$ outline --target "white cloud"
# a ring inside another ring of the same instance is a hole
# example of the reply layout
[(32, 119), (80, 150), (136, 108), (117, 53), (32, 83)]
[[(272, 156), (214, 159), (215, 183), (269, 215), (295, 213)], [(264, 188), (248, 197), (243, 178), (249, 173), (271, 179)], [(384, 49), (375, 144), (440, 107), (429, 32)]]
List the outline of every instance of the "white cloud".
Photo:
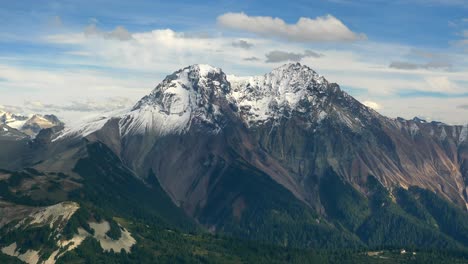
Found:
[(390, 117), (402, 117), (408, 119), (418, 116), (422, 116), (427, 120), (440, 121), (452, 124), (468, 124), (468, 117), (466, 114), (466, 110), (457, 106), (466, 104), (466, 98), (432, 98), (423, 97), (419, 98), (386, 98), (378, 102), (383, 106), (381, 113)]
[(127, 108), (135, 104), (135, 101), (131, 100), (130, 98), (117, 96), (108, 96), (110, 97), (101, 100), (91, 99), (78, 100), (74, 100), (70, 102), (66, 102), (59, 104), (52, 104), (44, 103), (40, 101), (24, 101), (24, 107), (34, 112), (65, 112), (69, 111), (76, 112), (102, 112), (113, 111), (121, 109)]
[(59, 44), (83, 44), (87, 42), (93, 38), (99, 38), (113, 40), (128, 41), (132, 39), (132, 34), (125, 28), (121, 26), (117, 26), (114, 30), (108, 31), (104, 31), (98, 28), (96, 24), (90, 24), (85, 28), (83, 32), (62, 34), (50, 35), (47, 36), (43, 39), (47, 42)]
[[(5, 72), (0, 64), (0, 79), (6, 79), (0, 87), (2, 94), (0, 104), (20, 99), (39, 100), (47, 104), (62, 105), (75, 100), (82, 102), (87, 100), (86, 96), (96, 96), (98, 101), (110, 95), (128, 97), (135, 101), (149, 92), (154, 85), (166, 75), (187, 65), (198, 63), (205, 63), (220, 67), (228, 74), (245, 75), (263, 74), (283, 64), (282, 59), (275, 62), (265, 62), (264, 53), (270, 51), (283, 51), (287, 53), (304, 55), (304, 50), (311, 48), (317, 54), (323, 54), (323, 57), (311, 56), (301, 58), (301, 62), (311, 67), (330, 81), (340, 84), (344, 90), (354, 88), (363, 92), (356, 97), (366, 102), (371, 97), (373, 102), (377, 101), (381, 112), (393, 117), (431, 116), (437, 120), (462, 123), (466, 121), (461, 114), (449, 114), (448, 108), (440, 115), (435, 114), (431, 108), (425, 105), (432, 99), (427, 97), (411, 101), (412, 110), (408, 110), (410, 100), (396, 100), (403, 92), (424, 91), (447, 93), (451, 96), (468, 92), (468, 87), (462, 84), (468, 83), (467, 64), (468, 58), (467, 54), (434, 50), (426, 51), (422, 54), (410, 55), (415, 52), (415, 47), (395, 44), (376, 43), (371, 41), (357, 42), (352, 45), (340, 46), (278, 41), (271, 38), (241, 38), (252, 45), (249, 49), (234, 47), (233, 43), (238, 42), (240, 38), (213, 34), (209, 39), (205, 35), (174, 31), (170, 29), (157, 29), (153, 31), (132, 33), (132, 39), (126, 41), (98, 36), (87, 36), (82, 32), (49, 36), (44, 39), (51, 44), (59, 43), (65, 50), (68, 42), (73, 56), (69, 55), (69, 65), (79, 63), (100, 68), (117, 68), (119, 72), (102, 73), (97, 71), (79, 70), (57, 72), (45, 70), (40, 71), (15, 67), (15, 72)], [(433, 67), (420, 67), (411, 71), (392, 68), (388, 67), (389, 58), (401, 61), (406, 59), (425, 60), (440, 60), (438, 53), (444, 58), (452, 57), (456, 63), (451, 71)], [(440, 104), (453, 103), (448, 98), (438, 98)], [(132, 79), (125, 79), (121, 73), (131, 72)], [(458, 99), (455, 105), (463, 105), (465, 98)], [(455, 106), (447, 105), (452, 107), (452, 113), (458, 113)], [(27, 89), (35, 91), (26, 93)], [(411, 93), (413, 97), (418, 93)]]
[(381, 105), (378, 104), (378, 103), (371, 101), (365, 101), (362, 103), (366, 106), (371, 108), (375, 110), (380, 110), (382, 108)]
[(287, 24), (283, 19), (264, 16), (249, 16), (244, 13), (226, 13), (217, 18), (219, 24), (226, 28), (254, 33), (266, 37), (273, 37), (285, 39), (290, 41), (307, 42), (340, 41), (353, 41), (366, 39), (366, 35), (355, 33), (352, 31), (338, 19), (331, 15), (313, 18), (300, 17), (296, 24)]
[[(36, 112), (48, 114), (55, 113), (62, 119), (67, 121), (81, 115), (85, 112), (101, 112), (106, 109), (110, 110), (118, 106), (122, 106), (135, 102), (144, 95), (149, 93), (158, 80), (153, 78), (148, 80), (139, 76), (130, 78), (116, 74), (110, 74), (105, 72), (84, 70), (58, 71), (47, 69), (41, 70), (10, 66), (0, 64), (0, 78), (5, 79), (0, 87), (1, 97), (0, 104), (9, 104), (8, 109), (13, 109), (12, 105), (17, 106), (29, 113)], [(126, 99), (118, 99), (123, 97)]]
[(13, 105), (0, 105), (0, 115), (3, 112), (7, 112), (17, 114), (23, 114), (24, 110), (22, 107)]
[(425, 80), (427, 84), (427, 91), (439, 92), (450, 93), (459, 93), (463, 92), (463, 91), (460, 86), (459, 86), (455, 83), (449, 80), (449, 78), (445, 76), (438, 76), (434, 77), (427, 77)]

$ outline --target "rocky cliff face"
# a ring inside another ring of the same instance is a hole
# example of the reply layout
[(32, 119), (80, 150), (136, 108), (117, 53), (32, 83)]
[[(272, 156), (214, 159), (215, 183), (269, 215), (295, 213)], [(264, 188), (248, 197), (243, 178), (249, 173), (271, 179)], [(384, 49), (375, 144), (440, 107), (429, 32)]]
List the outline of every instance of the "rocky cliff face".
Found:
[(451, 126), (440, 123), (428, 123), (418, 119), (408, 120), (387, 118), (362, 104), (308, 67), (297, 63), (284, 65), (263, 76), (247, 77), (226, 76), (220, 69), (204, 65), (194, 65), (180, 70), (169, 76), (148, 95), (143, 98), (127, 113), (100, 119), (79, 128), (66, 131), (62, 138), (83, 136), (106, 143), (141, 177), (145, 178), (150, 170), (154, 171), (164, 188), (178, 204), (184, 204), (190, 212), (203, 206), (210, 193), (210, 185), (218, 175), (214, 175), (234, 161), (241, 159), (263, 172), (292, 192), (297, 198), (316, 208), (321, 208), (318, 190), (321, 177), (330, 168), (362, 193), (366, 194), (365, 184), (369, 175), (373, 175), (386, 187), (391, 190), (398, 187), (418, 186), (435, 192), (462, 206), (466, 205), (467, 143), (468, 126)]

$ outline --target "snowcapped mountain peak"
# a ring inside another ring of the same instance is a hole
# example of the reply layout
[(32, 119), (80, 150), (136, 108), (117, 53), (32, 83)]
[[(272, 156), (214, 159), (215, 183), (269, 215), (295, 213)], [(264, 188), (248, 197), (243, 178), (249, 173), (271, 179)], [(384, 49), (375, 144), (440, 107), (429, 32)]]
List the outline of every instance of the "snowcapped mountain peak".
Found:
[(210, 73), (221, 73), (222, 71), (221, 69), (207, 64), (195, 64), (190, 66), (189, 67), (189, 68), (194, 69), (198, 69), (199, 72), (201, 76), (206, 76)]
[(271, 73), (276, 73), (274, 74), (282, 73), (301, 72), (301, 71), (306, 72), (310, 72), (314, 74), (317, 74), (314, 70), (306, 65), (302, 65), (302, 64), (298, 62), (293, 62), (295, 63), (288, 63), (273, 69)]
[(145, 105), (158, 104), (166, 111), (172, 113), (171, 108), (177, 111), (185, 109), (198, 101), (205, 101), (215, 96), (229, 93), (230, 88), (225, 75), (220, 68), (216, 68), (208, 65), (200, 64), (195, 64), (179, 70), (168, 76), (147, 96), (146, 96), (135, 105), (134, 109), (137, 109)]
[(291, 113), (291, 111), (306, 112), (310, 111), (310, 106), (314, 106), (320, 104), (332, 88), (334, 93), (337, 88), (330, 86), (327, 80), (308, 67), (299, 63), (290, 63), (277, 68), (271, 72), (261, 76), (245, 77), (228, 76), (231, 84), (232, 93), (240, 108), (242, 114), (249, 124), (266, 121), (272, 119), (278, 119)]
[(285, 64), (279, 67), (272, 70), (272, 71), (266, 75), (273, 76), (279, 79), (288, 79), (297, 80), (297, 81), (301, 80), (305, 82), (309, 82), (311, 81), (319, 83), (323, 83), (327, 82), (325, 78), (321, 76), (311, 68), (306, 65), (303, 65), (298, 62), (292, 63)]
[(44, 115), (35, 114), (27, 116), (23, 115), (15, 114), (8, 112), (0, 111), (0, 124), (7, 125), (12, 128), (16, 129), (24, 133), (29, 136), (33, 137), (37, 135), (40, 130), (57, 126), (62, 126), (63, 124), (56, 116), (52, 115)]
[[(143, 135), (147, 134), (159, 136), (183, 133), (194, 127), (210, 133), (217, 133), (227, 124), (227, 118), (235, 118), (249, 127), (269, 123), (276, 124), (284, 118), (299, 117), (311, 127), (334, 115), (349, 127), (358, 128), (369, 115), (367, 108), (341, 90), (338, 85), (331, 83), (307, 66), (296, 63), (290, 63), (277, 68), (265, 75), (246, 77), (228, 76), (220, 69), (209, 65), (197, 64), (183, 68), (169, 75), (146, 96), (141, 99), (129, 112), (105, 118), (99, 118), (89, 126), (83, 124), (79, 130), (69, 130), (76, 134), (86, 136), (101, 128), (110, 120), (115, 118), (119, 120), (120, 135), (125, 136), (129, 135)], [(353, 116), (362, 112), (367, 116)]]
[(159, 134), (165, 134), (173, 132), (182, 132), (189, 128), (193, 122), (208, 124), (215, 130), (219, 129), (217, 120), (221, 115), (221, 107), (232, 100), (230, 94), (230, 86), (223, 71), (219, 68), (214, 67), (202, 64), (196, 64), (181, 69), (166, 77), (149, 95), (142, 98), (134, 107), (127, 117), (125, 117), (121, 123), (123, 134), (143, 134), (149, 132)]

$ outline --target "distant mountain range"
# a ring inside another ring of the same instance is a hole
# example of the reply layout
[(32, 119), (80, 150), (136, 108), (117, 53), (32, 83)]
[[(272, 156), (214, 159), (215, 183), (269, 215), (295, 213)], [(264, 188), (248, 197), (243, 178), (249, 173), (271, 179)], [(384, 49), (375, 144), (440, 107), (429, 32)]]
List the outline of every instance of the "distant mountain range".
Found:
[[(367, 107), (305, 65), (295, 63), (284, 65), (263, 76), (241, 77), (226, 75), (221, 69), (205, 65), (193, 65), (179, 70), (168, 76), (148, 95), (144, 97), (126, 112), (98, 118), (73, 127), (64, 127), (54, 116), (34, 116), (28, 119), (0, 113), (5, 133), (0, 133), (0, 169), (1, 212), (9, 212), (0, 222), (2, 253), (33, 263), (44, 261), (81, 260), (88, 254), (96, 254), (109, 260), (116, 257), (104, 252), (113, 245), (112, 249), (130, 258), (135, 251), (144, 256), (154, 253), (155, 238), (141, 228), (140, 224), (164, 233), (166, 243), (172, 242), (164, 230), (201, 234), (208, 233), (273, 245), (280, 252), (286, 248), (336, 250), (351, 249), (361, 252), (378, 249), (392, 250), (404, 248), (415, 251), (440, 250), (456, 253), (455, 257), (463, 258), (468, 250), (468, 126), (455, 126), (418, 119), (409, 120), (388, 118)], [(44, 245), (31, 245), (26, 242), (39, 231), (20, 232), (23, 240), (15, 240), (20, 226), (15, 222), (30, 215), (33, 222), (40, 210), (50, 210), (63, 220), (64, 211), (48, 209), (59, 204), (75, 205), (60, 228), (49, 221), (41, 222), (44, 227), (50, 226), (55, 236)], [(35, 135), (33, 139), (25, 137), (14, 137), (19, 133)], [(379, 261), (378, 257), (366, 256), (363, 261)], [(213, 245), (208, 242), (199, 246), (206, 250)], [(66, 246), (72, 239), (78, 248)], [(247, 256), (236, 254), (240, 260), (249, 260)], [(192, 249), (188, 250), (190, 259), (196, 255)], [(10, 213), (22, 209), (23, 215)], [(94, 239), (101, 247), (89, 243)]]
[[(33, 137), (38, 134), (40, 130), (53, 127), (65, 125), (54, 115), (43, 115), (35, 114), (28, 116), (6, 112), (0, 110), (0, 125), (7, 126), (21, 132), (29, 136)], [(7, 127), (3, 131), (7, 131)]]

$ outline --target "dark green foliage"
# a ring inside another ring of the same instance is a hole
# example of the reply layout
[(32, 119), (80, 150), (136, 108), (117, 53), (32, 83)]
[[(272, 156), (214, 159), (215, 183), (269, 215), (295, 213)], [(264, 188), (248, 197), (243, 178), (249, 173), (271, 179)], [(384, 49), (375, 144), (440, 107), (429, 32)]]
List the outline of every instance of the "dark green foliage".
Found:
[(51, 235), (50, 237), (51, 231), (48, 226), (43, 226), (41, 227), (31, 227), (24, 230), (22, 229), (14, 229), (7, 233), (5, 228), (2, 234), (1, 232), (0, 241), (0, 245), (9, 245), (15, 241), (20, 253), (24, 253), (29, 249), (38, 250), (42, 248), (53, 248), (56, 246)]
[(367, 179), (366, 187), (367, 187), (370, 198), (370, 205), (372, 209), (378, 209), (381, 207), (388, 205), (392, 202), (388, 191), (374, 176), (370, 175), (369, 175)]
[(54, 180), (50, 180), (49, 183), (49, 185), (47, 189), (48, 192), (53, 192), (61, 189), (61, 186), (60, 182)]
[[(359, 228), (357, 232), (360, 238), (371, 248), (387, 248), (438, 249), (461, 249), (459, 244), (452, 239), (438, 231), (424, 221), (418, 219), (407, 213), (391, 200), (389, 193), (374, 177), (370, 176), (367, 183), (370, 194), (370, 201), (372, 213), (363, 225)], [(406, 201), (411, 202), (408, 196)], [(408, 205), (405, 207), (412, 207)]]
[(456, 249), (460, 247), (453, 240), (434, 230), (428, 226), (423, 225), (400, 212), (392, 206), (386, 208), (384, 207), (374, 212), (372, 216), (358, 229), (358, 234), (367, 245), (372, 248), (391, 248), (434, 249)]
[(466, 246), (468, 246), (468, 213), (455, 206), (446, 200), (427, 190), (415, 187), (413, 187), (408, 190), (425, 208), (437, 222), (439, 229), (443, 232), (461, 242)]
[(7, 174), (11, 173), (11, 171), (4, 169), (0, 168), (0, 173), (4, 173)]
[(225, 237), (202, 234), (193, 235), (174, 230), (163, 229), (134, 222), (127, 228), (138, 234), (138, 242), (132, 249), (131, 255), (124, 252), (108, 253), (102, 253), (102, 249), (96, 240), (89, 238), (76, 250), (69, 252), (56, 263), (195, 263), (285, 263), (341, 263), (380, 263), (384, 264), (405, 263), (466, 263), (466, 255), (455, 252), (417, 252), (417, 256), (410, 253), (402, 255), (399, 250), (395, 251), (385, 251), (381, 256), (369, 257), (364, 251), (350, 250), (318, 250), (296, 249), (289, 247), (280, 247), (262, 244), (256, 242), (239, 240)]
[(351, 231), (355, 231), (365, 220), (370, 214), (368, 200), (348, 183), (344, 182), (331, 168), (321, 179), (320, 184), (320, 200), (325, 209), (327, 215), (332, 219), (342, 224)]
[(109, 220), (110, 228), (106, 235), (112, 239), (117, 240), (121, 237), (121, 229), (119, 225), (113, 220)]
[(9, 178), (8, 177), (8, 182), (9, 186), (14, 187), (16, 187), (20, 185), (24, 179), (31, 178), (33, 177), (28, 173), (24, 172), (19, 171), (21, 172), (13, 172)]
[(51, 205), (55, 203), (55, 202), (47, 200), (35, 200), (31, 199), (31, 197), (23, 195), (20, 193), (12, 193), (9, 187), (9, 183), (6, 181), (0, 181), (0, 197), (2, 197), (2, 200), (8, 201), (13, 203), (31, 206), (42, 206)]
[(78, 228), (80, 227), (87, 231), (88, 233), (93, 234), (94, 234), (94, 230), (90, 227), (88, 223), (91, 219), (91, 214), (89, 210), (84, 206), (80, 206), (80, 207), (75, 213), (69, 220), (65, 226), (63, 231), (62, 233), (65, 237), (66, 239), (70, 239), (76, 234), (78, 234)]
[(57, 174), (58, 177), (64, 179), (69, 177), (65, 174), (60, 172), (58, 173)]
[(406, 212), (411, 215), (420, 220), (436, 228), (437, 228), (437, 223), (435, 219), (434, 219), (423, 205), (419, 203), (412, 193), (405, 190), (399, 187), (395, 192), (396, 197), (398, 205)]
[(329, 224), (310, 208), (295, 198), (293, 194), (266, 175), (240, 160), (238, 163), (223, 169), (222, 177), (216, 181), (212, 195), (208, 200), (208, 204), (200, 214), (201, 222), (209, 226), (216, 226), (219, 231), (238, 237), (266, 242), (285, 246), (315, 248), (319, 247), (326, 248), (355, 248), (361, 245), (360, 241), (345, 230), (338, 230)]
[(0, 253), (0, 263), (11, 264), (23, 264), (25, 263), (21, 261), (15, 257), (13, 257), (5, 255), (1, 252)]
[[(375, 177), (370, 176), (367, 181), (365, 196), (331, 170), (317, 181), (320, 201), (326, 214), (319, 214), (294, 196), (291, 192), (263, 173), (242, 160), (230, 164), (220, 163), (209, 186), (209, 196), (205, 207), (195, 212), (197, 219), (206, 226), (215, 229), (217, 235), (206, 234), (178, 208), (174, 204), (161, 187), (154, 173), (150, 170), (146, 183), (136, 178), (114, 153), (101, 143), (88, 144), (88, 155), (76, 164), (74, 171), (82, 177), (83, 187), (72, 192), (69, 197), (80, 204), (80, 208), (72, 217), (63, 230), (64, 238), (70, 239), (80, 227), (93, 234), (88, 222), (109, 221), (111, 228), (106, 234), (113, 239), (119, 239), (121, 235), (120, 223), (128, 229), (138, 241), (130, 254), (123, 252), (103, 252), (98, 241), (89, 237), (78, 249), (66, 254), (58, 263), (465, 263), (468, 243), (468, 213), (429, 191), (417, 188), (397, 189), (393, 192), (394, 199)], [(29, 229), (0, 234), (0, 247), (17, 242), (22, 251), (29, 249), (41, 249), (43, 260), (57, 247), (51, 238), (49, 227), (33, 227)], [(12, 178), (0, 182), (0, 196), (5, 200), (20, 204), (35, 205), (51, 203), (44, 200), (36, 201), (11, 191), (25, 179), (43, 174), (37, 171), (28, 169), (20, 172), (12, 172)], [(49, 191), (56, 190), (60, 185), (56, 181), (69, 176), (58, 173), (50, 180)], [(373, 250), (384, 249), (383, 257), (369, 257), (365, 253), (369, 248)], [(411, 251), (417, 251), (417, 255), (398, 253), (401, 248)], [(2, 260), (10, 258), (0, 255), (0, 263), (9, 263)]]

